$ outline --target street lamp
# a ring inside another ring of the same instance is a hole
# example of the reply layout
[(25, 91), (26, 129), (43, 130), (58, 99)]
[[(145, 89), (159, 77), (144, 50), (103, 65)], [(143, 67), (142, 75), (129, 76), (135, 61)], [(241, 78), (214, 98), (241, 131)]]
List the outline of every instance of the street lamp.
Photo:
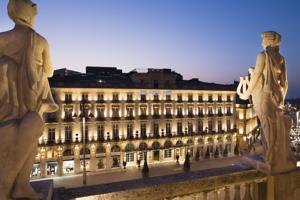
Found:
[(86, 121), (85, 116), (86, 116), (85, 109), (85, 98), (83, 98), (80, 104), (82, 111), (82, 132), (83, 148), (83, 184), (85, 187), (87, 182), (86, 169), (86, 140), (85, 125)]

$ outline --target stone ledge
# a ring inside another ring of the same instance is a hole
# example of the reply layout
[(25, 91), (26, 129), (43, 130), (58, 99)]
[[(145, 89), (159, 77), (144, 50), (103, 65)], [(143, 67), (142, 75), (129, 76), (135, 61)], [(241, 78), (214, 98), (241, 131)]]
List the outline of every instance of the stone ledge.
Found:
[(36, 192), (41, 193), (45, 196), (44, 197), (43, 200), (52, 200), (53, 194), (53, 180), (45, 180), (43, 181), (32, 181), (31, 184), (33, 188), (34, 188)]
[(193, 172), (157, 177), (152, 177), (145, 179), (140, 179), (128, 181), (85, 187), (69, 189), (59, 188), (54, 191), (54, 200), (71, 199), (109, 199), (116, 200), (141, 199), (145, 200), (162, 199), (168, 197), (173, 197), (206, 191), (214, 190), (216, 188), (220, 188), (230, 184), (236, 184), (257, 181), (264, 181), (267, 179), (266, 175), (256, 171), (251, 167), (244, 165), (236, 165), (227, 167), (204, 170)]

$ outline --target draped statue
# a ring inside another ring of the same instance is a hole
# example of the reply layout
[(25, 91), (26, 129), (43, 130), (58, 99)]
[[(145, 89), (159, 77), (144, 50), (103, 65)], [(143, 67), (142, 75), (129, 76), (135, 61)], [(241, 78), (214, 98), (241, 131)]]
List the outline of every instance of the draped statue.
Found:
[(291, 118), (284, 114), (284, 101), (287, 91), (288, 85), (286, 67), (284, 58), (279, 51), (279, 46), (281, 42), (281, 35), (273, 31), (262, 32), (262, 45), (265, 50), (258, 54), (255, 68), (250, 68), (249, 71), (250, 76), (241, 77), (237, 92), (241, 99), (248, 100), (252, 95), (252, 100), (255, 111), (261, 123), (261, 141), (263, 149), (263, 155), (262, 155), (266, 169), (264, 171), (271, 173), (277, 173), (289, 171), (296, 168), (296, 160), (291, 151), (290, 142)]
[(35, 158), (38, 138), (42, 135), (44, 124), (42, 118), (43, 113), (47, 112), (49, 113), (57, 111), (58, 107), (55, 103), (52, 96), (48, 81), (48, 77), (52, 76), (53, 72), (47, 40), (33, 30), (35, 17), (37, 14), (37, 5), (29, 0), (10, 0), (7, 7), (9, 16), (15, 23), (15, 27), (9, 31), (0, 33), (0, 139), (0, 199), (22, 198), (33, 199), (42, 199), (41, 194), (37, 194), (32, 188), (29, 182), (30, 175)]

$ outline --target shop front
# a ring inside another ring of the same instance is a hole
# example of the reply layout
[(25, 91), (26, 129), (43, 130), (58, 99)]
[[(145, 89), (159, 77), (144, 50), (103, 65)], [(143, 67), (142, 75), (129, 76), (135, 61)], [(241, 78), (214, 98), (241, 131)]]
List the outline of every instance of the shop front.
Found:
[(58, 163), (56, 162), (49, 162), (48, 161), (46, 170), (47, 176), (56, 176), (57, 174)]
[(31, 176), (33, 178), (40, 178), (41, 176), (41, 171), (40, 164), (38, 163), (34, 163), (36, 164), (33, 164)]
[(63, 174), (66, 175), (70, 174), (74, 174), (74, 167), (75, 163), (74, 165), (74, 160), (64, 160), (63, 163)]

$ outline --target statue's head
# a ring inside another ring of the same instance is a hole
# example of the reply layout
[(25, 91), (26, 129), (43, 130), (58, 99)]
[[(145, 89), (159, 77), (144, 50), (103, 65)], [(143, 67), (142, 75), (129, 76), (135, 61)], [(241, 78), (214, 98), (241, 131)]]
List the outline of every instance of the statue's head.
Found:
[(281, 41), (281, 35), (279, 33), (272, 31), (267, 31), (262, 33), (262, 44), (263, 48), (272, 47), (278, 47), (280, 45)]
[(7, 5), (8, 13), (9, 17), (17, 24), (19, 24), (31, 27), (32, 29), (34, 25), (35, 17), (37, 14), (37, 5), (30, 0), (9, 0), (8, 7)]

